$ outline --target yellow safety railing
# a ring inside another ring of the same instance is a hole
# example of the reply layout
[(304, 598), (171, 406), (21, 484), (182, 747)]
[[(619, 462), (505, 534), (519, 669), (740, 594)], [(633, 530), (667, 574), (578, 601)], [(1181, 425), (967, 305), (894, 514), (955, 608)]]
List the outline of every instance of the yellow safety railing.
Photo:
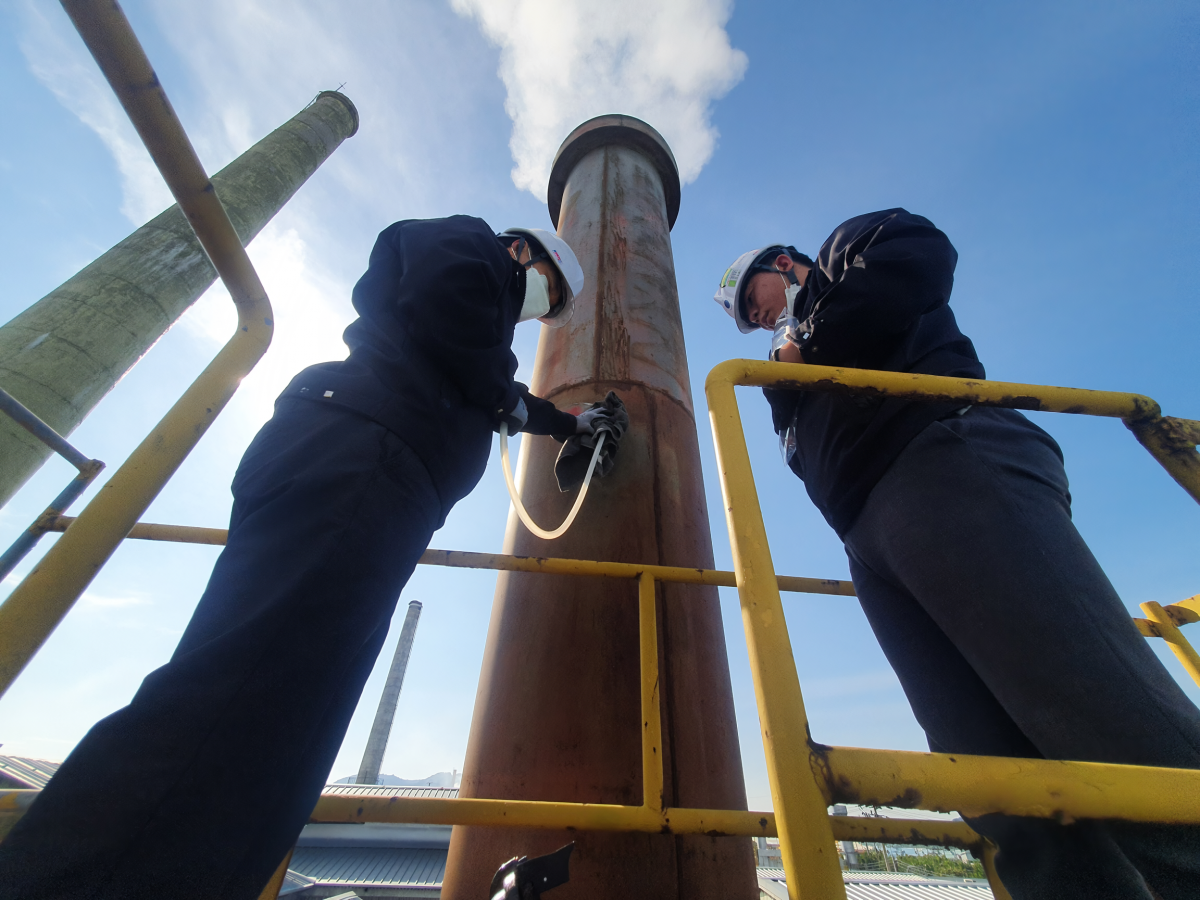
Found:
[(1140, 604), (1140, 608), (1148, 618), (1144, 619), (1135, 617), (1134, 621), (1142, 634), (1148, 637), (1158, 637), (1163, 639), (1195, 682), (1200, 685), (1200, 656), (1179, 630), (1180, 625), (1200, 621), (1200, 595), (1164, 607), (1153, 601)]
[[(735, 572), (694, 568), (447, 551), (430, 549), (420, 559), (421, 564), (594, 577), (636, 579), (639, 583), (639, 640), (643, 801), (640, 806), (498, 799), (322, 795), (310, 819), (315, 822), (388, 822), (713, 835), (776, 836), (775, 814), (768, 812), (664, 807), (655, 587), (656, 581), (736, 587)], [(991, 870), (991, 846), (964, 823), (832, 816), (828, 825), (838, 840), (953, 846), (972, 851)], [(130, 538), (206, 544), (224, 544), (226, 530), (146, 524), (134, 526)], [(853, 596), (853, 586), (846, 581), (778, 576), (778, 589), (798, 592)], [(21, 816), (37, 791), (0, 791), (0, 836)], [(74, 520), (62, 516), (51, 530), (72, 529)], [(274, 880), (265, 896), (274, 897), (279, 885)]]
[(117, 3), (92, 0), (62, 0), (62, 3), (117, 96), (232, 297), (238, 312), (237, 329), (226, 345), (76, 519), (72, 528), (56, 543), (0, 607), (0, 694), (4, 693), (64, 617), (230, 399), (243, 378), (266, 352), (274, 328), (268, 297), (217, 195), (132, 29)]
[[(1041, 817), (1104, 818), (1200, 824), (1200, 771), (826, 747), (810, 738), (779, 590), (853, 596), (853, 585), (840, 581), (775, 575), (734, 393), (734, 385), (761, 385), (1070, 412), (1120, 417), (1181, 485), (1200, 502), (1200, 423), (1163, 417), (1154, 401), (1139, 395), (736, 360), (719, 365), (708, 375), (707, 388), (735, 565), (734, 571), (427, 550), (424, 564), (638, 580), (643, 801), (639, 806), (492, 799), (322, 795), (311, 818), (320, 822), (386, 822), (764, 836), (779, 836), (791, 897), (809, 900), (846, 897), (834, 840), (955, 846), (981, 857), (997, 899), (1008, 900), (991, 861), (995, 849), (965, 824), (828, 815), (829, 804), (845, 802), (980, 814), (994, 812)], [(265, 292), (128, 22), (116, 4), (94, 0), (61, 1), (117, 94), (238, 307), (236, 334), (76, 520), (61, 516), (46, 528), (65, 533), (0, 608), (0, 692), (8, 688), (122, 541), (131, 538), (223, 545), (225, 530), (141, 523), (137, 521), (269, 345), (273, 321)], [(655, 586), (658, 581), (738, 587), (775, 812), (664, 808)], [(1200, 599), (1170, 605), (1143, 604), (1142, 634), (1165, 638), (1199, 682), (1200, 660), (1177, 627), (1200, 619)], [(0, 791), (0, 836), (24, 813), (37, 791)], [(286, 858), (262, 895), (275, 897), (286, 869)]]
[[(778, 740), (767, 744), (768, 767), (788, 771), (817, 793), (812, 814), (828, 830), (829, 840), (951, 846), (967, 849), (982, 860), (997, 898), (1007, 898), (993, 865), (994, 848), (964, 823), (830, 816), (826, 807), (835, 802), (931, 809), (977, 815), (993, 811), (1035, 816), (1069, 815), (1078, 818), (1123, 818), (1138, 821), (1199, 821), (1197, 772), (1087, 763), (896, 752), (826, 747), (807, 740), (777, 759)], [(394, 822), (511, 827), (773, 836), (779, 835), (775, 813), (662, 807), (661, 727), (654, 588), (657, 581), (731, 587), (739, 585), (736, 571), (453, 551), (430, 549), (420, 558), (423, 565), (638, 580), (643, 780), (643, 804), (637, 806), (495, 799), (322, 795), (310, 819), (315, 822)], [(216, 545), (225, 544), (225, 529), (140, 523), (131, 530), (129, 538)], [(777, 590), (853, 597), (853, 585), (843, 580), (773, 576)], [(36, 791), (0, 791), (0, 835), (25, 810)], [(778, 692), (777, 671), (795, 671), (789, 649), (768, 674), (750, 658), (762, 716), (763, 691)], [(779, 621), (783, 615), (765, 615), (770, 606), (756, 605), (758, 617)], [(62, 516), (49, 530), (64, 531), (74, 520)], [(842, 885), (836, 851), (830, 843), (827, 851)], [(841, 896), (824, 888), (803, 897)]]
[[(845, 898), (845, 890), (833, 843), (834, 831), (826, 810), (835, 801), (958, 812), (965, 815), (996, 813), (1049, 818), (1086, 818), (1200, 824), (1200, 771), (1088, 763), (826, 747), (811, 738), (736, 398), (734, 386), (755, 386), (1061, 412), (1120, 418), (1190, 496), (1200, 502), (1200, 423), (1163, 417), (1157, 403), (1141, 395), (921, 375), (732, 359), (712, 369), (706, 387), (731, 544), (783, 861), (792, 898)], [(1199, 619), (1195, 598), (1172, 607), (1143, 604), (1149, 619), (1142, 633), (1165, 637), (1196, 678), (1196, 653), (1178, 631), (1178, 623)], [(989, 870), (996, 896), (1007, 896)]]

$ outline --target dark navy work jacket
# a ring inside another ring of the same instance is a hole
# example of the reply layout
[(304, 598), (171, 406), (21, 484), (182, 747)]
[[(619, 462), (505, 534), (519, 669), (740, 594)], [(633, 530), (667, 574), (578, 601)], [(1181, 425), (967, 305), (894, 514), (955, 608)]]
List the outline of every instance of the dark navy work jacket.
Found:
[(283, 395), (342, 405), (378, 421), (401, 437), (425, 463), (446, 509), (473, 489), (486, 468), (493, 432), (522, 399), (528, 411), (527, 433), (565, 435), (574, 432), (575, 418), (532, 394), (513, 378), (519, 362), (510, 350), (525, 291), (525, 268), (510, 257), (506, 245), (482, 219), (460, 215), (442, 219), (400, 221), (381, 232), (371, 253), (368, 269), (353, 289), (352, 302), (360, 317), (345, 330), (344, 339), (351, 350), (348, 360), (312, 366), (297, 375)]
[[(809, 364), (976, 378), (986, 377), (970, 340), (962, 334), (948, 305), (958, 255), (946, 236), (928, 220), (898, 208), (850, 218), (825, 241), (794, 305), (798, 319), (812, 318), (812, 333), (802, 353)], [(810, 497), (840, 537), (849, 530), (873, 487), (906, 445), (929, 424), (960, 409), (962, 404), (930, 404), (889, 399), (840, 397), (833, 394), (765, 389), (777, 434), (796, 421), (797, 449), (790, 466), (803, 481)]]

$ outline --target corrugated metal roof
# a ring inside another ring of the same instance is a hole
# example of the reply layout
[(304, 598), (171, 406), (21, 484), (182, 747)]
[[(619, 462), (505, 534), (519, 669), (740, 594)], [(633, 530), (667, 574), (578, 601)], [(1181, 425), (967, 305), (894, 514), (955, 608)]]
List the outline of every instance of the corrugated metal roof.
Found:
[[(843, 874), (846, 881), (864, 879), (872, 881), (901, 882), (924, 881), (930, 880), (923, 876), (911, 873), (893, 873), (862, 871), (844, 871)], [(785, 878), (785, 871), (778, 867), (760, 867), (756, 868), (758, 875), (782, 882)]]
[(436, 887), (441, 885), (444, 876), (448, 852), (444, 849), (325, 847), (297, 847), (288, 868), (322, 886), (423, 887)]
[(457, 788), (402, 787), (398, 786), (335, 784), (328, 784), (323, 791), (323, 795), (354, 796), (360, 796), (364, 795), (394, 797), (423, 797), (456, 798), (459, 792)]
[[(843, 876), (846, 887), (847, 900), (994, 900), (994, 896), (987, 883), (944, 879), (931, 879), (905, 873), (886, 873), (844, 872)], [(773, 868), (758, 868), (757, 872), (761, 882), (765, 879), (784, 885), (784, 870)]]
[(760, 874), (758, 877), (758, 882), (760, 893), (760, 900), (764, 898), (769, 898), (769, 900), (789, 900), (788, 894), (785, 884), (765, 877)]
[(289, 869), (286, 873), (278, 895), (282, 897), (302, 891), (314, 885), (314, 881)]
[(930, 821), (962, 821), (961, 816), (956, 813), (949, 813), (918, 809), (890, 807), (877, 807), (854, 804), (837, 804), (846, 807), (846, 814), (853, 817), (914, 819)]
[(994, 896), (989, 887), (959, 882), (868, 882), (846, 881), (847, 900), (994, 900)]
[(448, 849), (453, 827), (438, 825), (419, 825), (395, 823), (364, 823), (358, 824), (336, 823), (311, 823), (303, 827), (296, 846), (324, 847), (347, 846), (370, 848), (429, 848)]
[(62, 763), (38, 759), (7, 756), (0, 756), (0, 775), (12, 780), (28, 788), (37, 789), (43, 789)]
[(938, 879), (913, 873), (902, 873), (856, 870), (844, 872), (844, 878), (848, 881), (860, 881), (876, 883), (897, 883), (939, 881), (950, 881), (955, 884), (960, 883), (963, 879)]

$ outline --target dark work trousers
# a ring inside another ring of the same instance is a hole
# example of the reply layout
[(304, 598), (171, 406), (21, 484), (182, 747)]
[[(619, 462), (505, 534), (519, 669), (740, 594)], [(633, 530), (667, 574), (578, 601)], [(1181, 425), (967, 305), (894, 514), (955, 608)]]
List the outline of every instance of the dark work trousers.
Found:
[[(1200, 714), (1151, 650), (1071, 520), (1069, 494), (1060, 451), (1050, 437), (1014, 410), (976, 408), (929, 426), (900, 455), (875, 488), (845, 540), (852, 576), (863, 608), (935, 752), (1200, 768)], [(1086, 821), (1064, 826), (1050, 820), (991, 815), (969, 820), (975, 828), (998, 844), (997, 869), (1015, 900), (1150, 900), (1147, 882), (1163, 900), (1200, 899), (1200, 828)]]
[(280, 399), (274, 415), (250, 445), (237, 471), (228, 543), (171, 661), (146, 677), (131, 703), (92, 727), (0, 848), (0, 897), (4, 900), (165, 900), (254, 900), (287, 853), (315, 805), (386, 634), (398, 597), (444, 514), (424, 465), (399, 437), (357, 414), (299, 399)]

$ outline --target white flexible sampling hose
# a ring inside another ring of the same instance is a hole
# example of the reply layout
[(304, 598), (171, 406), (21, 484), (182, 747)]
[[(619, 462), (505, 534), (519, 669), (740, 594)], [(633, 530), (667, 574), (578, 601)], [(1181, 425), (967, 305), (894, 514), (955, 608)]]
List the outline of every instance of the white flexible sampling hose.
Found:
[(517, 491), (510, 464), (507, 423), (501, 423), (499, 432), (502, 468), (506, 483), (515, 509), (520, 519), (533, 534), (546, 540), (553, 540), (566, 533), (573, 523), (582, 505), (599, 458), (604, 441), (607, 436), (606, 432), (601, 432), (595, 448), (579, 493), (571, 510), (562, 524), (552, 531), (545, 530), (536, 524), (525, 508)]

